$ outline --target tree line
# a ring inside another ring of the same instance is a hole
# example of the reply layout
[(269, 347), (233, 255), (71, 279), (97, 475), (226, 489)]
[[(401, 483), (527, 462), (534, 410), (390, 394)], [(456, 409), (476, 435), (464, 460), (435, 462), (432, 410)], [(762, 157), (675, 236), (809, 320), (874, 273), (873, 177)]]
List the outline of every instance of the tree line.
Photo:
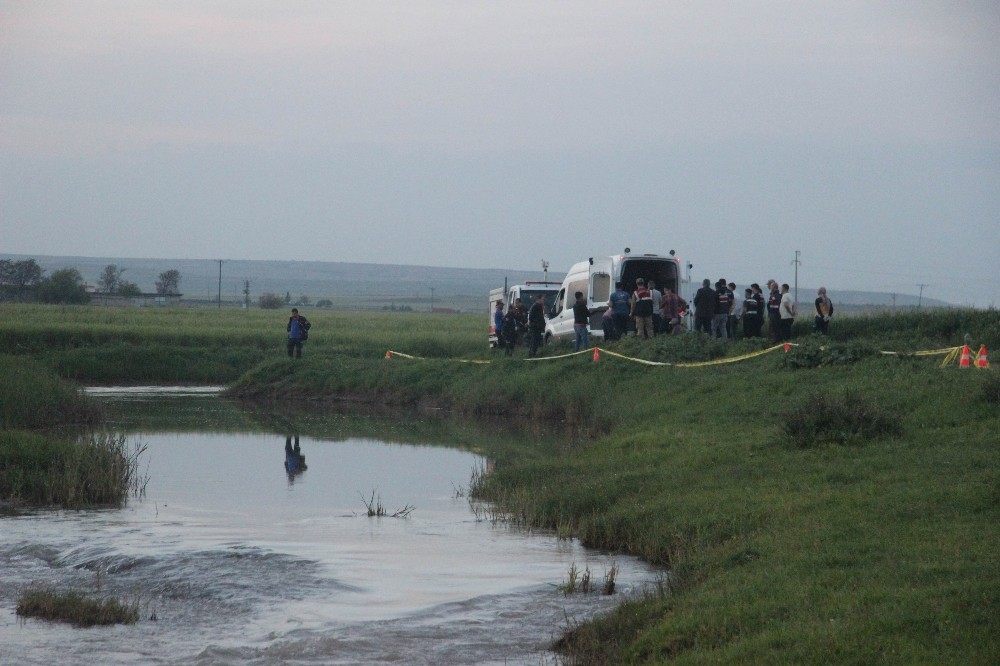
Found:
[[(76, 268), (58, 269), (47, 275), (34, 259), (18, 260), (0, 259), (0, 300), (11, 301), (74, 304), (84, 304), (90, 302), (91, 296), (87, 289), (85, 279)], [(115, 264), (105, 266), (97, 282), (97, 289), (104, 293), (117, 295), (126, 298), (136, 297), (143, 293), (139, 286), (124, 277), (125, 269)], [(161, 272), (155, 284), (156, 294), (178, 294), (181, 277), (179, 270), (173, 269)]]

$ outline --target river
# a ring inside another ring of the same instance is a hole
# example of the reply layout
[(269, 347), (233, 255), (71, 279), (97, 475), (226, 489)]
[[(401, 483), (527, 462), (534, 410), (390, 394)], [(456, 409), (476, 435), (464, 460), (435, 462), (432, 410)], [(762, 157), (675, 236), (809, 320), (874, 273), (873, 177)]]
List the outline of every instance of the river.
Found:
[[(148, 479), (144, 495), (120, 509), (78, 511), (40, 510), (0, 518), (0, 616), (0, 662), (23, 664), (373, 664), (538, 664), (556, 661), (547, 648), (567, 627), (605, 611), (655, 580), (656, 572), (633, 558), (590, 551), (574, 541), (490, 522), (488, 507), (477, 507), (465, 496), (473, 471), (489, 467), (476, 442), (492, 434), (442, 419), (411, 415), (331, 412), (323, 408), (302, 409), (291, 415), (231, 404), (208, 390), (94, 390), (116, 415), (115, 423), (134, 446), (145, 447), (140, 468)], [(14, 615), (18, 593), (32, 583), (137, 601), (142, 619), (134, 625), (83, 629)], [(589, 569), (597, 585), (613, 567), (617, 569), (617, 593), (564, 594), (560, 589), (572, 568)], [(366, 507), (374, 501), (390, 515), (370, 518)], [(294, 455), (296, 439), (303, 461)]]

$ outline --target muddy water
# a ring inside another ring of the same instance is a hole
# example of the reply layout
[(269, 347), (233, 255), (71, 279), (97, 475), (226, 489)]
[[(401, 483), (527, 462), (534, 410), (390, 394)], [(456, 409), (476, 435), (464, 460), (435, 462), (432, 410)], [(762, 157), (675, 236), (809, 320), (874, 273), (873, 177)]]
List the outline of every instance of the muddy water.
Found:
[[(119, 426), (145, 448), (146, 496), (123, 509), (79, 512), (43, 511), (0, 519), (0, 663), (50, 664), (131, 663), (480, 664), (552, 663), (547, 647), (567, 625), (611, 608), (624, 594), (648, 584), (656, 574), (634, 559), (588, 551), (575, 542), (496, 526), (471, 509), (464, 492), (472, 472), (488, 462), (472, 449), (483, 433), (445, 432), (414, 421), (311, 413), (267, 415), (234, 408), (213, 396), (103, 392), (103, 399), (124, 407)], [(14, 613), (18, 591), (33, 581), (138, 600), (143, 620), (133, 626), (81, 629), (36, 620), (20, 621)], [(618, 568), (618, 595), (563, 595), (558, 589), (573, 564), (599, 579), (615, 564)], [(389, 513), (412, 508), (406, 517), (368, 517), (366, 505), (373, 497)], [(296, 430), (303, 465), (295, 455), (286, 453), (286, 438)]]

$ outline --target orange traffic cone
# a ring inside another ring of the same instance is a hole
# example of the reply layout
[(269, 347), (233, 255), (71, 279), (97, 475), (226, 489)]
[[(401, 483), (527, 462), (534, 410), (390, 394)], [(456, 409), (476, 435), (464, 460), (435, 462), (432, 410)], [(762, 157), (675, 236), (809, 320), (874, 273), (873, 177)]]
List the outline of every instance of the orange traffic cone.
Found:
[(391, 351), (387, 351), (385, 355), (385, 359), (390, 359), (391, 357)]
[(784, 352), (787, 353), (790, 351), (790, 343), (786, 342), (785, 342), (783, 346)]
[(600, 360), (599, 353), (599, 348), (595, 346), (593, 356), (593, 362), (597, 362)]
[(984, 343), (980, 349), (977, 355), (976, 360), (976, 366), (979, 368), (989, 368), (989, 364), (987, 356), (987, 351)]
[(968, 345), (964, 345), (962, 350), (961, 355), (959, 366), (961, 368), (970, 368), (970, 350)]

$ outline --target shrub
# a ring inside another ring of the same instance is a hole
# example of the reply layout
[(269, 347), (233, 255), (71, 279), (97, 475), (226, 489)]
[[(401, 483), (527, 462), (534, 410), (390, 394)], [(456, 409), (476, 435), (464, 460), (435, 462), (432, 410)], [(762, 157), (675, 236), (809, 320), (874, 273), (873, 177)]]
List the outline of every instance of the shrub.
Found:
[(983, 397), (989, 402), (996, 404), (1000, 404), (1000, 374), (991, 371), (987, 373), (986, 377), (981, 383)]
[(801, 339), (790, 353), (783, 355), (782, 364), (789, 368), (814, 368), (832, 365), (845, 365), (854, 363), (877, 354), (878, 350), (867, 341), (853, 341), (845, 343), (832, 342), (827, 336), (813, 335)]
[(854, 391), (846, 391), (841, 394), (815, 393), (798, 405), (782, 413), (781, 426), (784, 434), (799, 447), (804, 448), (823, 443), (834, 443), (841, 444), (858, 443), (881, 436), (893, 436), (901, 434), (900, 415), (893, 410), (882, 407), (865, 394)]
[(273, 293), (264, 293), (259, 296), (258, 301), (259, 307), (263, 309), (279, 309), (285, 305), (285, 298)]

